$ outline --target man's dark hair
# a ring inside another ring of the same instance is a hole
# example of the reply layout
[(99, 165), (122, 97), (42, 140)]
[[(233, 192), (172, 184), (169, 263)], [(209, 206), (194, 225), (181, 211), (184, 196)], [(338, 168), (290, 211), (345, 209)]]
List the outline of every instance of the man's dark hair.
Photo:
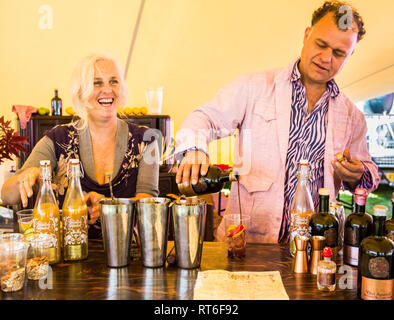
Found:
[[(345, 2), (341, 1), (326, 1), (322, 6), (315, 10), (312, 16), (311, 26), (315, 25), (316, 23), (328, 13), (332, 12), (334, 13), (335, 21), (339, 29), (345, 31), (352, 27), (353, 21), (357, 24), (358, 32), (357, 41), (360, 41), (366, 32), (364, 28), (364, 23), (360, 15), (356, 9), (349, 4)], [(344, 22), (346, 18), (345, 15), (349, 15), (349, 10), (351, 10), (352, 21), (350, 21), (350, 24)]]

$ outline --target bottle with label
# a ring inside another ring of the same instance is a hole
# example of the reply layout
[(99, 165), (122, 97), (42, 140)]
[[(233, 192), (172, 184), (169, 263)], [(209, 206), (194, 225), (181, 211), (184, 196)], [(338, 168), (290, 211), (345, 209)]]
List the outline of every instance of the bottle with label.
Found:
[(371, 235), (372, 235), (372, 217), (367, 213), (365, 213), (365, 208), (367, 197), (367, 193), (366, 189), (362, 188), (357, 188), (354, 193), (355, 201), (354, 213), (352, 213), (346, 218), (345, 223), (344, 249), (343, 254), (344, 263), (354, 266), (358, 267), (359, 250), (359, 246), (363, 239)]
[(311, 236), (324, 236), (326, 240), (326, 246), (330, 247), (335, 258), (337, 253), (339, 224), (337, 218), (329, 212), (329, 197), (330, 193), (329, 189), (325, 188), (319, 188), (319, 196), (320, 200), (319, 205), (319, 210), (317, 214), (312, 215), (309, 225), (310, 230), (309, 232)]
[(238, 176), (235, 172), (231, 171), (222, 171), (219, 167), (215, 166), (210, 166), (205, 176), (199, 176), (199, 179), (196, 185), (192, 185), (190, 181), (189, 186), (185, 186), (182, 182), (178, 184), (178, 189), (181, 194), (187, 196), (193, 196), (214, 193), (220, 192), (223, 188), (224, 184), (228, 181), (238, 181)]
[(67, 191), (62, 208), (63, 232), (63, 250), (64, 260), (69, 261), (86, 259), (88, 255), (88, 212), (80, 181), (80, 164), (79, 159), (70, 159), (69, 164), (71, 174)]
[(386, 237), (394, 241), (394, 191), (392, 194), (391, 204), (392, 202), (392, 217), (391, 219), (386, 221), (385, 224), (385, 229)]
[(291, 207), (290, 218), (290, 243), (289, 247), (291, 256), (294, 257), (296, 252), (295, 239), (296, 235), (310, 237), (308, 228), (310, 219), (314, 212), (314, 206), (312, 196), (308, 185), (308, 181), (310, 177), (309, 167), (308, 160), (302, 159), (299, 164), (298, 178), (298, 182), (297, 186)]
[(60, 262), (61, 258), (60, 231), (60, 219), (59, 208), (52, 188), (51, 179), (51, 168), (49, 159), (40, 161), (41, 178), (41, 182), (35, 205), (33, 211), (33, 232), (38, 235), (38, 239), (42, 238), (49, 239), (50, 244), (49, 255), (49, 263), (54, 264)]
[(317, 269), (317, 286), (319, 290), (328, 291), (334, 291), (336, 286), (336, 278), (335, 280), (336, 272), (336, 263), (331, 260), (332, 256), (332, 252), (330, 247), (325, 247), (322, 254), (323, 260), (319, 261)]
[(359, 282), (361, 282), (361, 298), (367, 300), (394, 300), (394, 268), (393, 264), (394, 242), (385, 237), (385, 222), (388, 210), (386, 206), (380, 205), (375, 205), (373, 208), (373, 235), (364, 239), (361, 243), (359, 250), (359, 263), (358, 267), (359, 271)]
[(62, 100), (58, 95), (58, 89), (55, 89), (54, 92), (55, 92), (55, 96), (52, 98), (51, 103), (51, 115), (55, 115), (60, 116), (62, 115)]

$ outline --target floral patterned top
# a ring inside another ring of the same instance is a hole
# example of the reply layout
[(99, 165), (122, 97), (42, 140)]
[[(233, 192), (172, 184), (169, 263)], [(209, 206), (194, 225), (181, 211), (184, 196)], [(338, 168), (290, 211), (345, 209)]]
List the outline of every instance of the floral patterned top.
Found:
[[(120, 198), (127, 198), (135, 196), (139, 163), (148, 144), (153, 141), (143, 141), (144, 133), (149, 128), (135, 125), (131, 123), (127, 123), (129, 129), (127, 150), (125, 154), (119, 171), (112, 179), (112, 185), (114, 196)], [(68, 184), (67, 173), (67, 164), (70, 158), (76, 158), (80, 159), (80, 138), (77, 129), (71, 124), (57, 125), (45, 134), (54, 142), (55, 154), (57, 161), (57, 165), (53, 174), (53, 181), (57, 186), (57, 196), (60, 208), (62, 206), (67, 189)], [(94, 191), (107, 197), (110, 197), (109, 183), (100, 184), (92, 179), (87, 175), (81, 176), (81, 183), (83, 191), (88, 192)]]

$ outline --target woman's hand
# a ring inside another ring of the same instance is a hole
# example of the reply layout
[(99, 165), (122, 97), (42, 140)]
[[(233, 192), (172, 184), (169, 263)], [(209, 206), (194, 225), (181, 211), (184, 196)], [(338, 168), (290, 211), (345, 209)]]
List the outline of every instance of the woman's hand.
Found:
[(99, 194), (96, 192), (90, 192), (84, 195), (90, 217), (89, 224), (94, 224), (97, 220), (99, 216), (100, 212), (99, 211), (99, 202), (103, 197), (104, 199), (104, 195)]
[(23, 207), (26, 207), (28, 204), (28, 198), (29, 198), (33, 195), (33, 191), (32, 187), (37, 183), (39, 182), (40, 173), (40, 169), (36, 167), (32, 167), (25, 170), (21, 173), (19, 174), (17, 178), (17, 182), (19, 187), (20, 199), (21, 197)]

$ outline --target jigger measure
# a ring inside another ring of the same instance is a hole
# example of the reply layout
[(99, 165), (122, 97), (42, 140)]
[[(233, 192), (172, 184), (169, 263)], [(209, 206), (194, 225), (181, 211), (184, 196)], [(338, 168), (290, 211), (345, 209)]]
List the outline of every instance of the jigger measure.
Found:
[(319, 261), (322, 260), (322, 252), (324, 248), (326, 239), (324, 236), (313, 236), (311, 237), (312, 251), (312, 255), (310, 263), (310, 273), (317, 275), (317, 269)]
[(296, 250), (296, 254), (294, 263), (293, 268), (293, 272), (296, 273), (307, 273), (308, 271), (307, 249), (308, 241), (309, 243), (309, 238), (305, 236), (296, 236), (295, 238)]

